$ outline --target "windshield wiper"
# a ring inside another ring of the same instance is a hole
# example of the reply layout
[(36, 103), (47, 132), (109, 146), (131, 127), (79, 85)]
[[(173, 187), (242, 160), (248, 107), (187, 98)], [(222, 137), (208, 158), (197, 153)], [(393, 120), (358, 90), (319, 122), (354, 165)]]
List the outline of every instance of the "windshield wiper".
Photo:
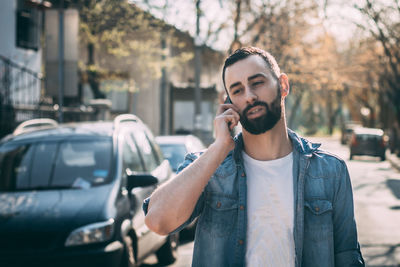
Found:
[(16, 190), (17, 191), (40, 191), (53, 190), (70, 189), (78, 189), (70, 186), (38, 186), (36, 187), (24, 188)]

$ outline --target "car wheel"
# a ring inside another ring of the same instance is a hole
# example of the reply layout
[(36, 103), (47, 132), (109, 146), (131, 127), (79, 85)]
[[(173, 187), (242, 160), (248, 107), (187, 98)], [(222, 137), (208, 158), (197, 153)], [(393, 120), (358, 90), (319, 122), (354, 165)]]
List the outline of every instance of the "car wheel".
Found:
[(168, 236), (166, 243), (156, 252), (156, 255), (159, 265), (163, 265), (162, 266), (171, 264), (175, 262), (177, 257), (177, 252), (179, 241), (179, 234), (175, 234)]
[(385, 161), (386, 159), (385, 154), (384, 154), (380, 156), (381, 161)]
[(353, 154), (350, 154), (350, 160), (354, 159), (353, 158)]
[(123, 254), (122, 256), (121, 267), (132, 267), (136, 266), (135, 262), (135, 258), (132, 239), (130, 236), (126, 236), (123, 238), (124, 248)]

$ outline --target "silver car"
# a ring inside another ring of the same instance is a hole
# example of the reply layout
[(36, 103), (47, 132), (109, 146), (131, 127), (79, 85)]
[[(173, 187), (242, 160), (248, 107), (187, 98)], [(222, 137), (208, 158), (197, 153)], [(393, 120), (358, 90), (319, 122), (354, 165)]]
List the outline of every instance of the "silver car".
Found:
[(156, 137), (156, 141), (159, 145), (165, 158), (169, 161), (173, 171), (176, 172), (179, 166), (184, 160), (185, 155), (188, 153), (197, 152), (205, 149), (205, 146), (200, 139), (193, 135), (169, 135), (165, 136), (160, 136)]

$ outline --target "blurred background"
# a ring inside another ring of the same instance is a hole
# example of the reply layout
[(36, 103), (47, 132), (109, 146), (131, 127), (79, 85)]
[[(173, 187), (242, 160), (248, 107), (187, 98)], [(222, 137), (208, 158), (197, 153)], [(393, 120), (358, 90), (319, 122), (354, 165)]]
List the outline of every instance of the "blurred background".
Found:
[(208, 144), (212, 139), (212, 122), (216, 107), (223, 96), (223, 86), (221, 80), (221, 67), (226, 56), (240, 46), (253, 45), (270, 51), (276, 58), (283, 72), (288, 74), (291, 85), (291, 93), (287, 100), (287, 116), (289, 127), (308, 135), (321, 133), (330, 135), (343, 129), (347, 121), (356, 121), (364, 126), (382, 128), (390, 137), (391, 151), (399, 150), (400, 96), (399, 37), (400, 8), (398, 0), (346, 0), (289, 0), (285, 1), (249, 0), (203, 0), (191, 1), (145, 0), (127, 1), (61, 0), (47, 1), (7, 0), (1, 2), (0, 77), (1, 90), (0, 99), (1, 110), (0, 137), (10, 133), (19, 122), (38, 117), (50, 117), (63, 122), (98, 118), (107, 119), (121, 113), (135, 113), (157, 134), (196, 133)]
[[(400, 151), (400, 0), (149, 0), (6, 0), (0, 2), (0, 138), (9, 134), (22, 122), (37, 118), (51, 118), (59, 122), (110, 120), (123, 113), (136, 114), (155, 135), (195, 135), (207, 146), (213, 141), (213, 119), (218, 105), (224, 101), (224, 91), (221, 76), (222, 64), (227, 55), (242, 46), (255, 46), (265, 49), (275, 56), (282, 71), (288, 75), (292, 90), (286, 101), (288, 126), (304, 135), (311, 136), (347, 160), (352, 155), (350, 149), (361, 142), (356, 135), (351, 136), (354, 126), (380, 129), (380, 144), (385, 150), (377, 155), (383, 162), (368, 158), (359, 158), (348, 166), (354, 178), (356, 206), (363, 206), (357, 214), (359, 220), (369, 225), (360, 227), (361, 239), (371, 266), (399, 266), (400, 237), (392, 233), (399, 233), (400, 177), (395, 169)], [(369, 221), (372, 210), (360, 212), (375, 197), (375, 193), (387, 200), (384, 209), (390, 209), (390, 213), (382, 213), (391, 226)], [(358, 190), (368, 190), (360, 197)], [(385, 233), (373, 232), (380, 227)], [(392, 164), (385, 160), (388, 155)], [(383, 186), (385, 191), (378, 191)]]

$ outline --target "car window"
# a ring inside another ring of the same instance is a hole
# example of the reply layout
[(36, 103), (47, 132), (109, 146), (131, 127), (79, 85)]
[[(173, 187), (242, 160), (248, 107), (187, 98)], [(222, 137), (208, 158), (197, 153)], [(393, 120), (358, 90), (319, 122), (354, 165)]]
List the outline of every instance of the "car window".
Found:
[(3, 146), (0, 150), (0, 191), (13, 191), (17, 188), (29, 187), (29, 173), (30, 164), (32, 157), (34, 146), (28, 144), (26, 145)]
[(125, 170), (128, 168), (132, 170), (132, 171), (143, 172), (144, 170), (141, 158), (137, 149), (137, 146), (134, 141), (130, 135), (125, 135), (124, 139), (123, 148), (123, 170)]
[(158, 165), (158, 161), (156, 157), (156, 153), (150, 143), (144, 131), (142, 130), (138, 130), (133, 132), (133, 136), (132, 136), (134, 139), (142, 156), (145, 167), (147, 171), (151, 171), (155, 169)]
[(36, 144), (34, 152), (32, 161), (30, 177), (29, 186), (24, 188), (37, 188), (48, 187), (51, 182), (50, 179), (52, 174), (53, 162), (55, 158), (57, 147), (57, 142), (47, 142), (45, 143), (40, 143)]
[(46, 142), (40, 142), (25, 144), (4, 145), (0, 150), (0, 191), (41, 190), (60, 188), (87, 188), (108, 182), (111, 165), (112, 151), (112, 140), (109, 138), (105, 140), (74, 140)]
[(177, 170), (179, 166), (184, 160), (184, 158), (187, 152), (185, 145), (181, 144), (161, 144), (160, 146), (163, 153), (165, 157), (169, 162), (173, 171), (177, 171)]
[(86, 140), (84, 141), (66, 141), (59, 144), (60, 145), (55, 167), (52, 184), (55, 186), (65, 186), (67, 187), (73, 185), (79, 187), (87, 182), (93, 185), (104, 183), (109, 175), (111, 163), (112, 144), (110, 139), (108, 142), (102, 141), (92, 141)]
[(151, 145), (155, 155), (157, 159), (157, 163), (160, 164), (161, 164), (164, 159), (164, 156), (161, 150), (161, 149), (156, 141), (154, 137), (150, 131), (147, 128), (145, 133)]

